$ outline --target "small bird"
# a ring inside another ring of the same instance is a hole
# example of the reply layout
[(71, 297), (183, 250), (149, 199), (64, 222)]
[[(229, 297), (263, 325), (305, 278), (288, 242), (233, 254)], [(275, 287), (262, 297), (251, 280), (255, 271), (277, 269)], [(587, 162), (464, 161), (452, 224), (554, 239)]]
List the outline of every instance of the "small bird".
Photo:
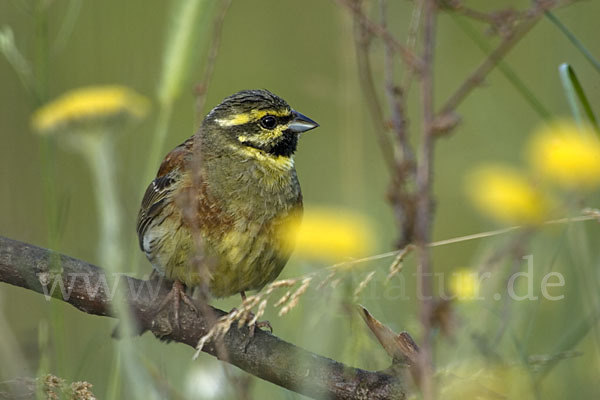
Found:
[(183, 287), (204, 287), (213, 297), (224, 297), (239, 293), (245, 298), (245, 291), (260, 289), (279, 275), (289, 257), (293, 247), (291, 236), (286, 231), (299, 222), (302, 214), (302, 195), (293, 160), (300, 134), (319, 126), (316, 122), (294, 110), (281, 98), (266, 90), (243, 90), (226, 98), (205, 117), (198, 132), (167, 154), (159, 169), (156, 177), (148, 187), (143, 198), (137, 221), (137, 232), (140, 246), (156, 271), (175, 283), (167, 300), (174, 300), (175, 318), (177, 322), (180, 299), (194, 308)]

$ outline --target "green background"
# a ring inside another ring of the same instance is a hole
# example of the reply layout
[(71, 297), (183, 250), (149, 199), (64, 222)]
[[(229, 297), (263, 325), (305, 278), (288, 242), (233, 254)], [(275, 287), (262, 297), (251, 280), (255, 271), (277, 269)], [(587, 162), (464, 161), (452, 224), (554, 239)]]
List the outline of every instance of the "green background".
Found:
[[(376, 145), (373, 126), (359, 85), (350, 13), (332, 0), (234, 1), (224, 21), (222, 41), (202, 115), (228, 95), (244, 88), (267, 88), (285, 99), (295, 108), (322, 125), (302, 137), (295, 161), (307, 206), (347, 207), (367, 216), (376, 228), (378, 246), (373, 253), (392, 250), (396, 238), (392, 214), (385, 197), (389, 177)], [(0, 26), (11, 26), (19, 50), (33, 63), (47, 100), (71, 89), (89, 85), (123, 84), (152, 99), (153, 113), (118, 139), (118, 177), (127, 230), (125, 236), (128, 255), (137, 245), (135, 218), (145, 186), (144, 175), (158, 108), (155, 94), (161, 71), (163, 49), (169, 28), (170, 1), (84, 1), (67, 40), (58, 43), (69, 1), (52, 1), (47, 10), (48, 36), (35, 35), (34, 1), (0, 1)], [(30, 130), (29, 118), (36, 106), (5, 59), (0, 57), (0, 234), (96, 262), (97, 224), (93, 189), (86, 164), (76, 155), (57, 148), (52, 185), (61, 214), (57, 241), (50, 243), (43, 182), (45, 168), (40, 138)], [(515, 302), (510, 317), (503, 319), (498, 304), (456, 304), (458, 343), (438, 337), (438, 367), (443, 368), (476, 357), (469, 332), (495, 332), (504, 322), (510, 333), (495, 348), (509, 361), (520, 362), (516, 342), (525, 343), (525, 354), (551, 354), (566, 332), (598, 307), (598, 228), (590, 222), (571, 228), (560, 227), (544, 230), (525, 253), (535, 255), (535, 266), (544, 269), (550, 263), (565, 276), (564, 301)], [(498, 161), (521, 166), (528, 137), (543, 120), (498, 70), (458, 108), (463, 121), (451, 135), (438, 142), (435, 159), (435, 207), (434, 241), (497, 228), (492, 222), (478, 215), (464, 195), (464, 174), (483, 162)], [(111, 335), (115, 320), (86, 315), (56, 301), (46, 302), (41, 296), (2, 284), (0, 288), (0, 381), (22, 376), (35, 376), (40, 360), (48, 357), (51, 372), (67, 380), (88, 380), (98, 398), (105, 398), (114, 355)], [(380, 271), (360, 299), (379, 319), (397, 331), (406, 330), (419, 337), (417, 304), (414, 300), (414, 263), (411, 257), (404, 271), (405, 300), (397, 295), (402, 288), (383, 285), (391, 258), (367, 263), (348, 273), (345, 282), (325, 295), (309, 290), (297, 308), (281, 319), (270, 306), (266, 314), (278, 336), (313, 351), (361, 368), (380, 369), (389, 366), (389, 359), (349, 307), (354, 288), (370, 270)], [(543, 18), (505, 60), (553, 116), (569, 116), (569, 109), (556, 69), (561, 62), (569, 62), (575, 69), (595, 110), (600, 112), (600, 75), (549, 20)], [(234, 397), (221, 375), (220, 364), (204, 354), (192, 362), (192, 349), (179, 344), (164, 344), (149, 335), (129, 340), (168, 398), (203, 398), (191, 395), (195, 375), (209, 374), (208, 382), (217, 382), (220, 398)], [(435, 99), (439, 106), (485, 56), (447, 13), (441, 12), (438, 18), (435, 72)], [(594, 329), (576, 347), (583, 355), (561, 362), (543, 382), (542, 398), (596, 398), (600, 395), (598, 330)], [(164, 153), (191, 135), (198, 125), (193, 86), (202, 79), (202, 58), (194, 67), (182, 93), (176, 101)], [(434, 250), (434, 270), (441, 272), (477, 265), (485, 255), (505, 245), (511, 239), (500, 238), (446, 246)], [(600, 2), (586, 1), (556, 11), (556, 15), (594, 55), (600, 55), (598, 20)], [(412, 2), (394, 2), (389, 7), (389, 25), (402, 42), (410, 20)], [(295, 398), (299, 396), (256, 379), (250, 387), (254, 398)], [(296, 277), (327, 265), (293, 256), (281, 277)], [(407, 101), (413, 140), (419, 129), (418, 83), (414, 83)], [(382, 43), (376, 42), (371, 56), (378, 89), (383, 89)], [(39, 324), (49, 324), (49, 347), (40, 351), (38, 335)], [(132, 395), (134, 382), (123, 378), (121, 399)], [(469, 22), (491, 45), (499, 38), (485, 36), (486, 25)], [(470, 1), (472, 7), (487, 9), (498, 7), (500, 2)], [(46, 58), (39, 53), (40, 43), (47, 39), (51, 50)], [(216, 302), (226, 310), (238, 304), (238, 298)], [(151, 271), (147, 261), (138, 256), (140, 275)], [(527, 1), (506, 1), (501, 4), (528, 7)], [(582, 205), (595, 206), (592, 193)]]

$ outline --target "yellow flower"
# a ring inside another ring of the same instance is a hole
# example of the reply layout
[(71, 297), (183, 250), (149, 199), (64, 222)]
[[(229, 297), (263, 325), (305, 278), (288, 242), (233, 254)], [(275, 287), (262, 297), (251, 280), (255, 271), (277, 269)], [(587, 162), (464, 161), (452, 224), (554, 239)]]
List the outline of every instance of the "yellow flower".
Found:
[(550, 206), (550, 198), (541, 193), (522, 173), (508, 167), (500, 166), (486, 166), (477, 170), (468, 177), (467, 184), (468, 195), (476, 206), (483, 213), (503, 223), (515, 224), (539, 224), (544, 220), (548, 213)]
[(565, 121), (559, 121), (543, 127), (536, 132), (530, 144), (530, 158), (532, 166), (543, 177), (555, 182), (560, 185), (567, 188), (590, 188), (597, 187), (600, 183), (600, 143), (596, 137), (594, 131), (588, 127), (581, 128), (571, 122)]
[(321, 259), (330, 262), (340, 261), (355, 257), (363, 256), (370, 253), (374, 246), (374, 234), (370, 224), (364, 216), (351, 211), (328, 208), (307, 208), (304, 213), (300, 226), (296, 229), (289, 229), (288, 234), (296, 237), (295, 253), (302, 257)]
[(93, 86), (73, 90), (66, 93), (35, 111), (31, 120), (33, 129), (40, 133), (50, 133), (67, 127), (76, 128), (89, 123), (94, 123), (99, 121), (106, 122), (120, 121), (121, 119), (130, 117), (136, 119), (142, 118), (146, 113), (149, 107), (149, 103), (147, 99), (128, 88), (120, 86)]
[(459, 300), (473, 300), (479, 295), (480, 283), (477, 273), (467, 269), (460, 269), (460, 270), (453, 272), (450, 278), (449, 287), (453, 295)]

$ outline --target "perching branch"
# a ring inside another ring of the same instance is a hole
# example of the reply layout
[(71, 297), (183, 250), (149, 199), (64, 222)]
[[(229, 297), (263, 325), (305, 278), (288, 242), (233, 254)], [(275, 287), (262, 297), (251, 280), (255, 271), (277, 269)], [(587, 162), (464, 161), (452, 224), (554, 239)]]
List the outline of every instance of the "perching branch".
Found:
[[(247, 327), (239, 328), (232, 327), (221, 341), (227, 352), (227, 361), (253, 375), (285, 388), (314, 398), (337, 399), (402, 399), (406, 398), (404, 382), (394, 368), (383, 371), (368, 371), (351, 367), (300, 348), (275, 336), (257, 329), (253, 338), (249, 336)], [(102, 269), (80, 260), (28, 244), (0, 237), (0, 281), (24, 288), (62, 300), (89, 314), (114, 317), (107, 277)], [(160, 339), (178, 342), (194, 347), (210, 328), (206, 320), (183, 304), (180, 312), (180, 327), (176, 328), (169, 317), (162, 318), (156, 315), (156, 307), (167, 295), (170, 289), (166, 282), (140, 280), (122, 274), (118, 283), (124, 297), (131, 308), (131, 313), (141, 332), (148, 330)], [(205, 352), (217, 357), (217, 345), (209, 342), (202, 348)], [(210, 307), (217, 318), (223, 316), (226, 312)]]

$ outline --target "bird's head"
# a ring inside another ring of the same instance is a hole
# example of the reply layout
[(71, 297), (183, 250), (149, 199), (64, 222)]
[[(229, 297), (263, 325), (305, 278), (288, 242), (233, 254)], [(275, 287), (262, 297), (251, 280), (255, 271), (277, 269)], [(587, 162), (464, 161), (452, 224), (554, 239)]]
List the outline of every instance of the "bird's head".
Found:
[(319, 126), (316, 122), (296, 111), (291, 108), (286, 101), (266, 90), (244, 90), (227, 97), (206, 116), (203, 122), (202, 134), (209, 140), (214, 140), (225, 144), (235, 150), (258, 153), (263, 156), (290, 158), (296, 150), (299, 135), (303, 132), (310, 130)]

